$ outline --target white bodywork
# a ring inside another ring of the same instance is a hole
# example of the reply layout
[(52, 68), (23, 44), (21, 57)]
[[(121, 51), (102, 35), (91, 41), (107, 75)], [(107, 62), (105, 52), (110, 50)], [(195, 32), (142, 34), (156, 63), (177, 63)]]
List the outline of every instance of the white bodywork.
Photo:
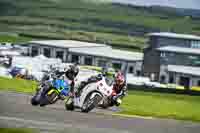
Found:
[(101, 95), (102, 97), (106, 97), (111, 95), (112, 94), (112, 90), (113, 86), (111, 86), (107, 85), (107, 84), (104, 77), (103, 76), (102, 80), (101, 80), (97, 82), (91, 83), (87, 85), (84, 87), (80, 97), (76, 97), (74, 100), (74, 106), (77, 107), (81, 108), (82, 107), (87, 96), (89, 94), (92, 92), (94, 93), (90, 96), (92, 97), (96, 95), (97, 94)]

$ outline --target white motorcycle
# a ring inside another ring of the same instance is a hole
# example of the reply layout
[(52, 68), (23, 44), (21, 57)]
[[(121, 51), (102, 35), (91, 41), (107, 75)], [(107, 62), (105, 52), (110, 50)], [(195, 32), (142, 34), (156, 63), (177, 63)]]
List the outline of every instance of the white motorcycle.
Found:
[(68, 99), (65, 103), (66, 110), (74, 110), (76, 108), (80, 108), (82, 112), (88, 113), (89, 112), (96, 107), (101, 103), (103, 103), (104, 98), (105, 98), (111, 95), (112, 93), (112, 89), (113, 87), (108, 85), (108, 82), (106, 78), (104, 77), (102, 77), (102, 79), (96, 82), (91, 83), (87, 85), (83, 88), (80, 96), (76, 96), (70, 97)]

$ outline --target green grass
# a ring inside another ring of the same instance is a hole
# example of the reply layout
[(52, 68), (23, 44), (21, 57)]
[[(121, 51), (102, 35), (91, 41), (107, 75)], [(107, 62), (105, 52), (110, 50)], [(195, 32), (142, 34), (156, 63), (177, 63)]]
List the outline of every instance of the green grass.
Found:
[(31, 93), (35, 92), (35, 90), (37, 83), (32, 81), (29, 81), (21, 79), (10, 79), (2, 77), (0, 77), (0, 90), (11, 91), (22, 92), (27, 93)]
[(146, 116), (150, 116), (162, 118), (169, 118), (183, 120), (200, 121), (200, 105), (199, 107), (200, 96), (192, 96), (176, 94), (155, 93), (147, 92), (134, 91), (130, 91), (127, 97), (124, 98), (123, 103), (121, 107), (123, 108), (123, 112), (120, 113), (122, 114), (135, 115)]
[(0, 133), (34, 133), (38, 133), (38, 131), (36, 132), (36, 130), (24, 128), (0, 128)]
[[(83, 41), (98, 43), (105, 43), (114, 47), (115, 48), (127, 50), (132, 51), (137, 51), (141, 52), (142, 50), (146, 45), (147, 39), (143, 37), (138, 37), (121, 35), (117, 34), (105, 33), (91, 32), (81, 31), (75, 30), (77, 31), (69, 30), (59, 30), (55, 28), (51, 28), (47, 30), (49, 31), (45, 31), (45, 27), (41, 26), (38, 27), (38, 26), (34, 28), (34, 26), (23, 26), (23, 28), (25, 28), (31, 30), (30, 32), (25, 31), (21, 32), (17, 32), (16, 35), (12, 35), (0, 34), (0, 42), (8, 42), (17, 43), (26, 42), (31, 40), (40, 39), (67, 39)], [(19, 30), (20, 27), (17, 27), (17, 29)]]

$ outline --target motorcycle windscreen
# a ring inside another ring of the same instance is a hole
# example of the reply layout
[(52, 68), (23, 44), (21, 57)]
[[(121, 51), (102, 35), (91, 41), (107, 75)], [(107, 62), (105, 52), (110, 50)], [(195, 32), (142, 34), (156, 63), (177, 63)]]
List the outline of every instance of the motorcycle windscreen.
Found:
[(58, 90), (61, 95), (67, 96), (69, 91), (69, 86), (68, 82), (67, 82), (64, 80), (60, 79), (56, 79), (53, 83), (53, 87)]

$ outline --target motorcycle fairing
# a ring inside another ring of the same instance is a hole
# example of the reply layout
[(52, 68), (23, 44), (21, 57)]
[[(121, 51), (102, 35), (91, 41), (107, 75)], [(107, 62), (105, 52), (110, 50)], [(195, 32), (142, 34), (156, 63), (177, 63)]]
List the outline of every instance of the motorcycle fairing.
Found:
[(94, 91), (98, 91), (97, 92), (99, 91), (95, 88), (97, 88), (96, 83), (93, 83), (86, 85), (83, 89), (84, 94), (83, 92), (79, 98), (74, 98), (74, 105), (77, 107), (82, 107), (85, 99), (86, 99), (87, 95)]
[[(106, 96), (111, 95), (112, 91), (112, 87), (107, 85), (105, 81), (105, 78), (101, 79), (103, 80), (96, 82), (98, 83), (91, 83), (87, 85), (84, 87), (82, 92), (85, 92), (81, 94), (80, 99), (82, 100), (79, 100), (75, 99), (75, 106), (82, 107), (83, 104), (85, 99), (86, 99), (87, 95), (91, 93), (92, 92), (99, 93), (97, 94), (102, 95), (103, 98), (104, 94)], [(100, 85), (101, 82), (102, 84), (103, 90), (99, 87)], [(91, 97), (92, 97), (95, 95), (93, 94)], [(105, 87), (105, 91), (104, 89)]]
[(57, 79), (52, 81), (53, 85), (53, 89), (54, 88), (62, 95), (67, 96), (69, 91), (69, 87), (70, 87), (68, 83), (69, 82), (64, 81), (66, 80), (61, 79)]

